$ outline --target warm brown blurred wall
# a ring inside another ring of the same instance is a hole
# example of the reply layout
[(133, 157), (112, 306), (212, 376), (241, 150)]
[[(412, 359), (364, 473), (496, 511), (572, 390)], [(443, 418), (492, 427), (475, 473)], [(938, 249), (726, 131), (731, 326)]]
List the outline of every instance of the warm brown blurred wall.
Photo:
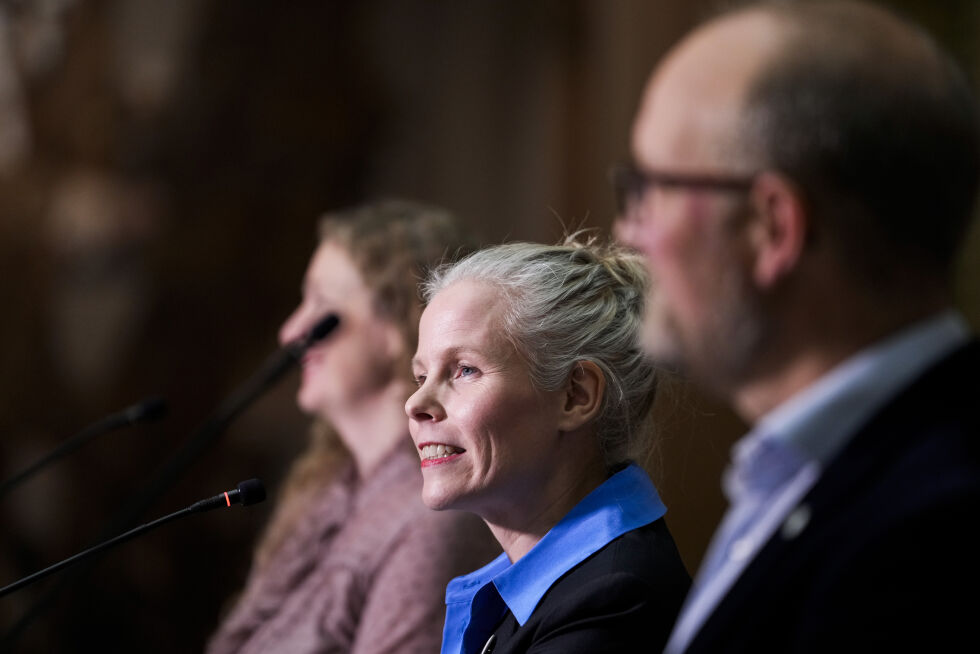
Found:
[[(0, 501), (0, 585), (91, 545), (114, 514), (220, 401), (274, 349), (276, 328), (295, 302), (319, 212), (380, 196), (402, 195), (444, 204), (469, 220), (488, 243), (506, 239), (555, 240), (565, 227), (589, 226), (607, 231), (614, 212), (605, 175), (609, 164), (627, 155), (630, 123), (645, 79), (658, 57), (716, 3), (705, 0), (467, 0), (377, 0), (273, 3), (256, 0), (24, 0), (0, 3), (0, 352), (0, 476), (10, 474), (86, 424), (154, 392), (167, 396), (173, 410), (165, 423), (105, 436)], [(242, 582), (254, 537), (268, 515), (269, 505), (179, 522), (116, 550), (85, 579), (64, 591), (21, 637), (19, 651), (75, 651), (81, 643), (97, 643), (103, 650), (199, 651), (225, 600)], [(650, 465), (669, 505), (668, 521), (693, 572), (723, 507), (718, 481), (731, 442), (744, 430), (738, 419), (678, 379), (663, 390), (658, 408), (661, 449)], [(294, 378), (259, 400), (144, 517), (153, 518), (257, 475), (274, 491), (287, 462), (303, 444), (306, 421), (293, 407)], [(980, 79), (980, 4), (970, 0), (892, 2), (927, 24)], [(980, 232), (962, 260), (961, 305), (976, 324), (980, 318)], [(53, 584), (47, 581), (0, 600), (0, 633), (7, 631)]]

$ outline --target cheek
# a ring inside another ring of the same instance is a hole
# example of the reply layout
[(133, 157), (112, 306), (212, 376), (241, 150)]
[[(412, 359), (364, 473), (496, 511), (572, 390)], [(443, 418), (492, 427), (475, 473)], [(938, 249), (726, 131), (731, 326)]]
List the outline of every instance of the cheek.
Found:
[(537, 394), (531, 390), (521, 393), (514, 393), (501, 400), (486, 417), (489, 432), (493, 435), (494, 443), (499, 446), (502, 455), (506, 454), (519, 460), (526, 458), (530, 463), (535, 457), (534, 452), (552, 447), (551, 437), (557, 434), (557, 417), (550, 406)]
[(654, 282), (669, 299), (676, 302), (695, 301), (709, 279), (715, 277), (719, 250), (719, 235), (717, 227), (724, 218), (716, 204), (705, 198), (695, 196), (664, 203), (660, 216), (649, 229), (646, 252)]
[(493, 433), (497, 425), (498, 418), (493, 405), (486, 396), (477, 391), (472, 394), (477, 397), (470, 399), (461, 396), (446, 406), (448, 416), (454, 421), (471, 447), (479, 450), (485, 443), (488, 433)]
[(661, 301), (670, 304), (682, 302), (691, 294), (690, 289), (693, 279), (698, 274), (698, 251), (691, 246), (693, 240), (687, 230), (671, 225), (666, 225), (660, 228), (650, 230), (647, 253), (649, 270), (651, 275), (651, 291), (660, 297)]
[(677, 261), (682, 259), (694, 239), (694, 226), (689, 204), (676, 197), (655, 194), (649, 201), (647, 208), (649, 215), (643, 224), (635, 227), (635, 242), (639, 250), (645, 254), (652, 273), (656, 276), (664, 275), (677, 265)]
[(300, 389), (300, 393), (310, 397), (319, 394), (320, 389), (328, 385), (329, 379), (333, 376), (329, 370), (333, 363), (333, 353), (329, 354), (323, 351), (319, 351), (311, 350), (308, 356), (308, 363), (302, 368), (302, 381)]
[(352, 318), (343, 339), (332, 344), (336, 346), (331, 354), (333, 358), (332, 365), (338, 368), (337, 374), (354, 377), (365, 377), (372, 378), (389, 375), (393, 367), (393, 357), (386, 339), (386, 333), (381, 326), (361, 320), (354, 321)]
[(476, 450), (497, 449), (495, 446), (508, 444), (519, 440), (518, 431), (524, 430), (540, 413), (537, 408), (525, 399), (510, 393), (494, 393), (481, 388), (472, 388), (472, 401), (458, 403), (455, 413), (456, 421), (466, 438)]

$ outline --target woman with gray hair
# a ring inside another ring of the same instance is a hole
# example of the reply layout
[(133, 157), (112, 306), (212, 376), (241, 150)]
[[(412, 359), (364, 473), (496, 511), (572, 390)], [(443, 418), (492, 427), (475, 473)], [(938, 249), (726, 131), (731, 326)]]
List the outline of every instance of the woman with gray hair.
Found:
[(647, 280), (641, 261), (632, 253), (571, 238), (558, 247), (517, 242), (485, 249), (432, 273), (423, 288), (427, 306), (420, 320), (418, 348), (412, 364), (418, 388), (406, 403), (411, 435), (421, 457), (424, 503), (435, 510), (462, 509), (481, 516), (505, 551), (489, 565), (449, 583), (442, 652), (456, 654), (488, 652), (628, 652), (642, 642), (645, 650), (660, 651), (691, 582), (663, 519), (665, 508), (647, 474), (629, 458), (643, 438), (656, 387), (655, 369), (643, 357), (637, 344)]

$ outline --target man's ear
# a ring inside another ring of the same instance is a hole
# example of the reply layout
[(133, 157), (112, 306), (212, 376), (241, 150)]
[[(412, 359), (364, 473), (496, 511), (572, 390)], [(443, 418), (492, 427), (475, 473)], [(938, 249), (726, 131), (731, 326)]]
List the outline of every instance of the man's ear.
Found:
[(755, 283), (761, 288), (770, 288), (797, 266), (804, 250), (807, 234), (809, 217), (800, 192), (794, 183), (783, 175), (775, 172), (765, 172), (758, 175), (751, 191), (751, 200), (754, 211), (754, 219), (749, 228), (749, 237), (754, 259), (752, 272)]
[(591, 361), (578, 361), (565, 383), (558, 426), (561, 431), (572, 431), (581, 427), (597, 417), (600, 411), (605, 390), (605, 377), (598, 365)]

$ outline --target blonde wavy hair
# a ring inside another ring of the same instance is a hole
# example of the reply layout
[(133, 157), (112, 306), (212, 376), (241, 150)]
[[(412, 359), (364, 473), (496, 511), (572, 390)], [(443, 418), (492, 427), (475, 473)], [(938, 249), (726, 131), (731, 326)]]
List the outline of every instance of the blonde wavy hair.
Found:
[[(444, 209), (407, 200), (391, 199), (324, 214), (318, 224), (319, 243), (330, 242), (343, 248), (351, 258), (366, 286), (373, 294), (375, 315), (399, 328), (405, 343), (405, 361), (396, 362), (396, 370), (404, 370), (407, 381), (410, 376), (409, 358), (416, 348), (422, 305), (418, 287), (420, 281), (431, 268), (469, 252), (473, 247), (450, 212)], [(322, 418), (316, 418), (311, 426), (307, 448), (293, 463), (280, 489), (280, 501), (256, 549), (255, 564), (261, 568), (289, 536), (305, 509), (305, 497), (318, 492), (331, 482), (350, 460), (350, 455), (330, 424)]]

